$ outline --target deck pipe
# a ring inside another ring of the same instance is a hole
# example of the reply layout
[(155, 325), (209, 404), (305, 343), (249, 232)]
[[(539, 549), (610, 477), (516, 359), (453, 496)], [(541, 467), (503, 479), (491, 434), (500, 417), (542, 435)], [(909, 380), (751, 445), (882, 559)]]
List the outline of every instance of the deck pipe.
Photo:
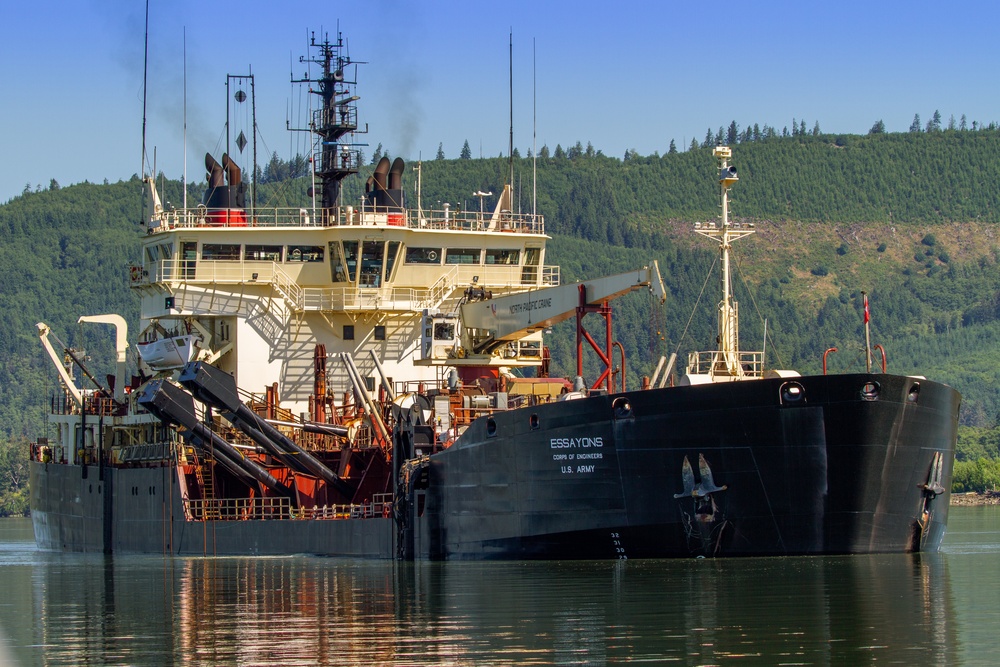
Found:
[(179, 380), (198, 400), (221, 411), (224, 417), (242, 430), (258, 444), (268, 449), (272, 447), (285, 453), (289, 460), (295, 460), (295, 468), (304, 467), (307, 472), (324, 480), (344, 496), (352, 497), (355, 489), (319, 460), (261, 418), (240, 400), (235, 380), (232, 375), (204, 362), (197, 361), (188, 363), (181, 372)]

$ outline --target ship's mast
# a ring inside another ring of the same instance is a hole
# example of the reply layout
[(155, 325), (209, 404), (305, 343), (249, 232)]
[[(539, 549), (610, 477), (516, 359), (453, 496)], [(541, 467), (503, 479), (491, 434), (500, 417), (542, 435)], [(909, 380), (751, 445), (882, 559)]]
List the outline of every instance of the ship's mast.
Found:
[(695, 232), (715, 240), (719, 245), (720, 251), (722, 299), (718, 308), (718, 329), (717, 346), (712, 365), (712, 374), (741, 377), (745, 374), (739, 359), (738, 304), (732, 296), (730, 262), (730, 253), (732, 242), (755, 232), (751, 225), (730, 224), (728, 214), (728, 189), (738, 181), (736, 168), (727, 164), (732, 154), (731, 149), (726, 146), (718, 146), (712, 151), (719, 163), (719, 181), (721, 193), (721, 228), (712, 223), (705, 225), (696, 225)]
[(347, 55), (342, 34), (338, 32), (336, 41), (331, 43), (328, 37), (318, 42), (314, 32), (310, 40), (310, 48), (315, 50), (312, 55), (300, 57), (299, 62), (318, 64), (321, 70), (318, 76), (307, 74), (301, 79), (293, 79), (293, 83), (309, 84), (309, 92), (319, 95), (322, 102), (320, 108), (313, 112), (309, 130), (316, 134), (318, 147), (314, 152), (314, 172), (320, 181), (318, 193), (314, 193), (314, 202), (326, 211), (338, 205), (341, 181), (349, 175), (357, 173), (360, 165), (360, 151), (354, 143), (343, 141), (344, 136), (358, 132), (357, 111), (355, 103), (359, 98), (351, 89), (357, 82), (346, 78), (345, 68), (353, 64), (359, 64)]

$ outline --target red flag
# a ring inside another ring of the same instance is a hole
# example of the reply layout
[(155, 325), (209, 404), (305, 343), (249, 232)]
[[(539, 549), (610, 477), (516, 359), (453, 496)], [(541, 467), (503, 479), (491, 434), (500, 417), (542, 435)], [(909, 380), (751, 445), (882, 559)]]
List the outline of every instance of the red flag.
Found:
[(864, 294), (864, 324), (868, 324), (870, 320), (870, 315), (868, 299), (867, 294)]

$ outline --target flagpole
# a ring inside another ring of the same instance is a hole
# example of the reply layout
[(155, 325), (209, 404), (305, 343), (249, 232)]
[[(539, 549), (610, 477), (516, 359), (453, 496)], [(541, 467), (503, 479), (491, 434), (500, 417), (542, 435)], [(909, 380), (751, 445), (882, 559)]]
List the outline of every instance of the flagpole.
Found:
[(862, 291), (864, 307), (864, 319), (866, 343), (866, 373), (871, 373), (872, 356), (870, 338), (870, 315), (867, 292)]

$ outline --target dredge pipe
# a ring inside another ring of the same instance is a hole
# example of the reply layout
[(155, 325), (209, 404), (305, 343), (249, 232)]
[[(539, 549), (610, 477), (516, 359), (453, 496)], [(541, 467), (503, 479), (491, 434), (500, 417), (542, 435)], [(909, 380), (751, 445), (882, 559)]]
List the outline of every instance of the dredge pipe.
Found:
[[(307, 468), (308, 472), (323, 479), (344, 496), (352, 497), (355, 491), (349, 484), (316, 458), (257, 415), (240, 400), (234, 378), (230, 374), (201, 361), (188, 363), (182, 371), (179, 380), (198, 400), (223, 412), (225, 417), (249, 435), (255, 430), (276, 448), (296, 457), (299, 464)], [(265, 446), (263, 441), (259, 441), (260, 446)]]
[(209, 444), (221, 462), (242, 478), (246, 475), (266, 486), (274, 492), (289, 498), (295, 499), (295, 491), (272, 476), (268, 470), (256, 462), (243, 456), (241, 452), (211, 430), (196, 417), (193, 400), (190, 394), (164, 380), (158, 380), (149, 384), (137, 400), (141, 406), (165, 423), (178, 425), (188, 430), (181, 435), (204, 451), (208, 451)]

